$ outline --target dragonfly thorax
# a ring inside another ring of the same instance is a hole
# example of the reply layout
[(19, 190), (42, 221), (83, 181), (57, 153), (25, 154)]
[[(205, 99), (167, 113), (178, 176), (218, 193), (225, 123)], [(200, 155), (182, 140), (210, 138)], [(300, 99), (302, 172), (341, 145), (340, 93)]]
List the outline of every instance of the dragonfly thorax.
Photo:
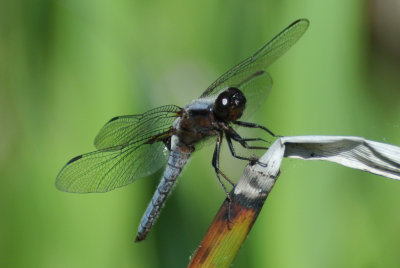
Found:
[(179, 138), (179, 142), (187, 146), (190, 146), (201, 140), (206, 137), (213, 136), (217, 135), (217, 121), (214, 114), (213, 110), (214, 104), (214, 99), (208, 98), (202, 98), (196, 100), (185, 106), (181, 113), (181, 114), (173, 124), (174, 132)]

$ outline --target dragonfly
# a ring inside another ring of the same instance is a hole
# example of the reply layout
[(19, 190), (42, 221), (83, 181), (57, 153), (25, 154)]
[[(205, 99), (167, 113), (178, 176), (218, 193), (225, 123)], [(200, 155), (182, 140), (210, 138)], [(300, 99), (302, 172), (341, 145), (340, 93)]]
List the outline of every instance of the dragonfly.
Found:
[(142, 114), (118, 116), (111, 119), (102, 127), (95, 139), (94, 144), (97, 150), (76, 156), (66, 163), (59, 173), (56, 179), (56, 187), (62, 191), (77, 193), (93, 193), (106, 192), (130, 184), (139, 178), (149, 176), (165, 165), (164, 172), (157, 188), (143, 216), (139, 226), (136, 241), (141, 241), (145, 239), (155, 222), (167, 198), (179, 175), (194, 151), (203, 141), (211, 138), (215, 138), (215, 147), (212, 159), (212, 165), (219, 181), (229, 199), (229, 194), (222, 180), (221, 176), (234, 186), (232, 181), (221, 171), (219, 163), (221, 144), (224, 137), (233, 157), (244, 160), (255, 161), (250, 157), (244, 157), (237, 154), (233, 146), (234, 142), (248, 149), (258, 149), (262, 147), (250, 146), (249, 142), (264, 140), (259, 138), (243, 138), (236, 131), (237, 127), (259, 128), (275, 136), (269, 129), (258, 124), (242, 121), (252, 114), (265, 101), (272, 86), (272, 79), (265, 69), (270, 65), (298, 41), (308, 28), (309, 23), (308, 19), (300, 19), (293, 22), (251, 56), (241, 62), (225, 73), (207, 88), (202, 95), (182, 108), (175, 105), (167, 105), (152, 109)]

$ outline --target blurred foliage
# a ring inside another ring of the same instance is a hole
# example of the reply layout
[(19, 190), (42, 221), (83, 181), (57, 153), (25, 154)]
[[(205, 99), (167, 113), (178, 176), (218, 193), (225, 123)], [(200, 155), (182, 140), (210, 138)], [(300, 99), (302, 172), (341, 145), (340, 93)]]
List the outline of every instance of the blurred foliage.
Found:
[[(392, 28), (393, 18), (400, 15), (393, 1), (210, 1), (90, 1), (35, 0), (33, 1), (0, 1), (0, 267), (184, 267), (225, 197), (211, 167), (211, 147), (196, 153), (181, 177), (179, 183), (146, 241), (133, 243), (139, 221), (160, 177), (160, 173), (109, 193), (80, 195), (58, 192), (53, 185), (57, 173), (70, 157), (95, 149), (91, 143), (100, 127), (113, 116), (139, 113), (163, 104), (183, 105), (200, 94), (219, 75), (252, 53), (295, 19), (302, 17), (310, 18), (311, 26), (301, 41), (269, 69), (275, 84), (268, 100), (252, 120), (267, 126), (280, 135), (324, 134), (335, 135), (355, 135), (400, 145), (400, 71), (398, 25)], [(235, 267), (400, 267), (400, 182), (326, 163), (286, 160), (280, 178), (235, 263)], [(232, 159), (225, 148), (222, 166), (234, 178), (239, 178), (244, 163)], [(380, 9), (384, 2), (394, 8)]]

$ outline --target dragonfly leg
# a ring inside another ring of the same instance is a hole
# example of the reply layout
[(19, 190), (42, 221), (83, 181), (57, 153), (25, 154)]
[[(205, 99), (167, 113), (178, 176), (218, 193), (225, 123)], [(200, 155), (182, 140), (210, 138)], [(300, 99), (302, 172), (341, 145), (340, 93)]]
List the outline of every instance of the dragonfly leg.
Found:
[(212, 162), (212, 166), (214, 167), (217, 177), (225, 192), (229, 200), (230, 200), (230, 196), (229, 193), (226, 188), (225, 184), (223, 183), (221, 178), (220, 175), (233, 186), (235, 185), (219, 168), (219, 159), (221, 146), (223, 135), (221, 132), (218, 136), (214, 152)]
[(241, 126), (251, 128), (259, 128), (269, 133), (271, 136), (276, 137), (281, 137), (277, 135), (276, 135), (271, 131), (267, 128), (258, 124), (247, 122), (239, 121), (235, 121), (231, 123)]
[[(233, 157), (238, 158), (236, 159), (251, 161), (251, 158), (249, 158), (237, 155), (233, 146), (231, 138), (229, 135), (226, 135), (226, 139), (231, 153)], [(246, 144), (247, 146), (247, 143)]]
[(229, 148), (233, 157), (243, 160), (249, 161), (252, 165), (257, 163), (258, 164), (262, 166), (265, 166), (265, 164), (258, 161), (258, 158), (252, 157), (250, 157), (250, 158), (237, 155), (234, 148), (232, 143), (232, 139), (236, 141), (241, 144), (244, 148), (249, 149), (268, 149), (267, 147), (249, 146), (246, 141), (258, 140), (260, 140), (256, 138), (254, 139), (244, 139), (236, 132), (232, 129), (230, 129), (230, 130), (226, 132), (226, 137)]
[(212, 164), (214, 168), (218, 179), (224, 190), (228, 200), (228, 220), (227, 218), (228, 229), (231, 229), (231, 223), (232, 225), (231, 216), (231, 206), (232, 200), (230, 195), (226, 188), (225, 184), (221, 181), (220, 175), (222, 175), (232, 186), (236, 186), (235, 185), (219, 168), (219, 158), (221, 145), (223, 137), (223, 133), (221, 132), (218, 136), (215, 149), (213, 155)]
[[(268, 147), (254, 146), (252, 146), (248, 145), (247, 141), (255, 141), (260, 140), (265, 141), (265, 140), (257, 138), (251, 139), (245, 139), (240, 136), (234, 129), (230, 128), (229, 129), (225, 131), (226, 136), (228, 139), (228, 136), (232, 139), (236, 141), (241, 144), (244, 148), (249, 149), (264, 149), (262, 150), (268, 149)], [(249, 159), (245, 159), (243, 160), (247, 160)], [(229, 146), (229, 143), (228, 144)], [(231, 151), (232, 153), (232, 150)]]
[(250, 141), (260, 141), (268, 143), (272, 143), (266, 140), (261, 138), (243, 138), (242, 140), (247, 142)]

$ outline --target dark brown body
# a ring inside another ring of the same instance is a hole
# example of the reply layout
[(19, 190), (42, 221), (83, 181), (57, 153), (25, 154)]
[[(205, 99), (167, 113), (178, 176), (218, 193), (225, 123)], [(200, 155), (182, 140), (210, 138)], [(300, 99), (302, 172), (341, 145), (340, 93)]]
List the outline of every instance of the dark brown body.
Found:
[[(236, 103), (234, 107), (240, 106), (240, 109), (235, 109), (227, 105), (225, 109), (229, 109), (229, 113), (224, 113), (227, 118), (221, 119), (218, 115), (218, 107), (222, 111), (221, 105), (231, 103), (231, 100), (226, 100), (222, 92), (222, 98), (212, 99), (203, 98), (198, 99), (187, 105), (182, 109), (179, 116), (174, 122), (171, 130), (167, 133), (168, 137), (163, 140), (170, 151), (168, 162), (162, 178), (144, 215), (140, 224), (136, 241), (140, 241), (144, 239), (154, 224), (164, 203), (180, 173), (194, 150), (197, 142), (205, 140), (205, 138), (213, 136), (218, 136), (217, 147), (214, 154), (213, 161), (213, 165), (216, 170), (218, 179), (220, 180), (219, 175), (220, 171), (218, 165), (220, 143), (222, 139), (222, 133), (230, 129), (229, 122), (240, 117), (245, 106), (245, 100), (244, 96), (240, 99), (240, 103)], [(238, 91), (242, 97), (242, 93), (238, 89), (227, 90), (229, 98), (233, 96), (233, 100), (237, 99)], [(225, 193), (227, 192), (224, 186)]]
[(174, 129), (173, 132), (178, 138), (180, 143), (187, 146), (194, 146), (196, 142), (200, 141), (207, 137), (214, 136), (218, 134), (219, 125), (217, 121), (213, 112), (213, 101), (208, 102), (207, 100), (198, 100), (188, 105), (182, 110), (182, 114), (175, 122), (173, 126)]

